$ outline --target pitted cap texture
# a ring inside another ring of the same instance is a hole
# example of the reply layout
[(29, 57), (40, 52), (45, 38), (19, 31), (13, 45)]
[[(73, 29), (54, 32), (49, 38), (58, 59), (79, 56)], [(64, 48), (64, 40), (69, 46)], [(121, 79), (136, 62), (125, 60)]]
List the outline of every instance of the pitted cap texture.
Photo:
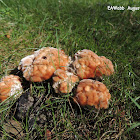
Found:
[(21, 79), (17, 76), (13, 75), (8, 75), (10, 76), (6, 76), (1, 79), (0, 86), (0, 100), (3, 101), (9, 97), (10, 96), (14, 95), (14, 97), (19, 97), (17, 96), (21, 95), (23, 90), (22, 91), (22, 86), (20, 80)]
[(95, 106), (96, 109), (103, 108), (105, 109), (108, 108), (108, 102), (111, 97), (110, 93), (109, 92), (109, 91), (104, 84), (98, 81), (93, 80), (89, 79), (83, 79), (85, 80), (81, 80), (77, 88), (76, 95), (75, 93), (74, 101), (77, 102), (82, 106), (88, 105), (91, 106)]
[(27, 56), (21, 60), (21, 61), (18, 68), (20, 70), (23, 72), (23, 76), (26, 80), (34, 82), (40, 82), (45, 80), (50, 79), (53, 74), (57, 69), (61, 69), (66, 70), (67, 68), (67, 67), (71, 61), (71, 58), (66, 55), (62, 50), (56, 48), (50, 47), (46, 47), (34, 52), (34, 54), (32, 55)]
[(70, 93), (75, 85), (79, 80), (78, 76), (75, 75), (71, 72), (70, 72), (63, 70), (59, 69), (55, 71), (53, 78), (53, 88), (54, 88), (56, 93)]

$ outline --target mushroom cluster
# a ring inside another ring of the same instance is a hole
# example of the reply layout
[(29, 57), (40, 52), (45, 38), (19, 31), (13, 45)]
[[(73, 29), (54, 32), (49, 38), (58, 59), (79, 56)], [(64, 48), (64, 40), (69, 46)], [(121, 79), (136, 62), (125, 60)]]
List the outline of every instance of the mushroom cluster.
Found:
[[(107, 88), (104, 84), (100, 82), (95, 80), (89, 79), (87, 78), (92, 78), (101, 77), (104, 75), (108, 76), (114, 73), (114, 68), (112, 63), (110, 60), (103, 56), (99, 56), (90, 50), (85, 49), (77, 52), (76, 54), (75, 52), (74, 58), (71, 59), (71, 57), (65, 54), (63, 50), (51, 47), (45, 47), (36, 51), (32, 54), (23, 58), (20, 62), (18, 68), (19, 71), (22, 71), (23, 75), (23, 76), (27, 81), (34, 82), (41, 82), (49, 79), (52, 78), (53, 82), (52, 88), (53, 87), (56, 93), (70, 93), (75, 86), (76, 85), (78, 85), (75, 91), (76, 91), (74, 95), (74, 101), (82, 106), (88, 105), (93, 106), (98, 109), (102, 108), (106, 109), (108, 106), (109, 100), (111, 96), (108, 89)], [(2, 101), (8, 97), (16, 93), (17, 90), (20, 90), (20, 95), (21, 93), (21, 87), (22, 89), (21, 83), (18, 76), (11, 75), (2, 79), (0, 83), (0, 98)]]

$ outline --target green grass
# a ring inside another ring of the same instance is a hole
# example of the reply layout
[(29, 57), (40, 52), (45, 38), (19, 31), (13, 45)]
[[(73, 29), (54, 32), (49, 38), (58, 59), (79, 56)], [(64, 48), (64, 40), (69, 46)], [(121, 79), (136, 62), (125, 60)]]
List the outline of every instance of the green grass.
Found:
[[(38, 112), (35, 117), (34, 127), (29, 129), (30, 111), (34, 112), (35, 108), (32, 108), (27, 115), (25, 121), (18, 121), (21, 123), (24, 130), (24, 139), (44, 138), (45, 129), (51, 130), (53, 139), (132, 139), (140, 139), (139, 129), (139, 107), (139, 97), (140, 90), (139, 86), (140, 66), (140, 10), (134, 12), (125, 10), (123, 11), (107, 11), (107, 5), (130, 6), (139, 6), (140, 3), (135, 0), (131, 1), (111, 0), (98, 1), (88, 0), (71, 0), (67, 1), (63, 0), (17, 0), (4, 1), (0, 0), (0, 5), (0, 78), (5, 75), (9, 74), (12, 70), (16, 68), (22, 58), (30, 54), (34, 51), (44, 46), (61, 47), (69, 55), (73, 56), (78, 50), (85, 49), (89, 49), (101, 56), (103, 55), (110, 59), (113, 63), (115, 68), (115, 74), (109, 77), (105, 77), (103, 82), (109, 89), (112, 96), (108, 110), (100, 110), (99, 112), (95, 112), (93, 108), (80, 108), (74, 105), (71, 101), (71, 94), (64, 97), (59, 96), (54, 93), (50, 85), (48, 85), (48, 90), (47, 94), (44, 94), (45, 86), (32, 85), (38, 92), (35, 89), (33, 93), (39, 100), (43, 94), (46, 98), (46, 100), (39, 104)], [(14, 119), (13, 109), (11, 112), (12, 104), (1, 104), (0, 115), (0, 133), (2, 138), (7, 140), (14, 136), (7, 133), (3, 127), (7, 119)], [(37, 125), (37, 118), (41, 112), (46, 112), (47, 120), (44, 127)], [(10, 39), (5, 36), (10, 34)]]

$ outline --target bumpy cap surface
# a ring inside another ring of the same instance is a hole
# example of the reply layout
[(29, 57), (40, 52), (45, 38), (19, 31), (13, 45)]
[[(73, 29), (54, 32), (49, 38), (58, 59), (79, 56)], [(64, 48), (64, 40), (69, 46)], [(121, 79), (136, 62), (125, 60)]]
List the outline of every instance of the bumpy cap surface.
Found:
[(103, 56), (101, 56), (100, 59), (100, 64), (97, 69), (96, 71), (96, 75), (97, 77), (101, 77), (103, 75), (107, 75), (108, 76), (114, 73), (114, 67), (111, 61), (105, 57)]
[(85, 50), (78, 51), (75, 55), (74, 62), (72, 64), (74, 68), (75, 69), (77, 74), (81, 79), (85, 79), (95, 77), (97, 66), (101, 65), (100, 64), (100, 60), (99, 56), (90, 50), (89, 50), (83, 49)]
[(46, 47), (34, 52), (34, 54), (26, 57), (22, 59), (19, 65), (18, 69), (22, 71), (23, 73), (24, 78), (29, 81), (36, 82), (41, 82), (41, 81), (49, 79), (57, 69), (61, 69), (66, 70), (67, 68), (67, 67), (71, 61), (71, 58), (66, 55), (62, 50), (56, 48), (50, 47)]
[(91, 106), (96, 106), (94, 107), (98, 109), (101, 108), (105, 108), (105, 110), (108, 106), (108, 102), (111, 97), (110, 93), (109, 92), (109, 91), (104, 84), (98, 81), (96, 81), (89, 79), (83, 79), (85, 80), (81, 80), (77, 88), (76, 95), (75, 93), (74, 101), (79, 103), (82, 106), (88, 105)]
[(75, 85), (79, 80), (78, 76), (77, 76), (70, 72), (63, 70), (59, 69), (54, 72), (53, 81), (53, 88), (54, 88), (56, 93), (70, 93)]
[(9, 97), (10, 96), (14, 95), (14, 97), (19, 97), (17, 96), (21, 95), (22, 91), (22, 87), (21, 85), (20, 78), (18, 76), (12, 75), (8, 75), (10, 76), (5, 76), (5, 77), (1, 79), (0, 86), (0, 100), (3, 101)]

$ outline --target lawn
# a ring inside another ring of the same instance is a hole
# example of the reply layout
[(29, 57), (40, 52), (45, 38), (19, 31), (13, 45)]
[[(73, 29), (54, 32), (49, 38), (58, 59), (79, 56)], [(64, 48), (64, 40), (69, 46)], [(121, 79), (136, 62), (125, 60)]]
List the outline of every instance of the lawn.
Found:
[[(79, 107), (72, 102), (73, 92), (67, 95), (60, 95), (53, 92), (50, 80), (39, 83), (34, 83), (32, 89), (32, 96), (30, 93), (28, 82), (23, 79), (25, 90), (21, 99), (7, 99), (11, 102), (4, 102), (0, 103), (0, 139), (6, 140), (11, 139), (46, 139), (50, 139), (49, 135), (51, 134), (51, 139), (84, 139), (90, 140), (97, 139), (101, 140), (103, 139), (136, 140), (140, 139), (140, 134), (139, 130), (140, 124), (140, 104), (139, 106), (140, 96), (139, 80), (140, 72), (140, 10), (135, 11), (127, 10), (127, 6), (136, 7), (140, 6), (140, 2), (136, 0), (126, 2), (119, 0), (102, 0), (98, 1), (90, 0), (25, 0), (13, 0), (5, 1), (0, 0), (0, 78), (11, 73), (18, 74), (19, 72), (15, 71), (21, 59), (26, 56), (43, 47), (47, 47), (49, 46), (63, 49), (67, 55), (73, 56), (78, 50), (87, 49), (91, 50), (100, 56), (104, 56), (111, 60), (114, 66), (115, 72), (111, 77), (104, 76), (102, 80), (109, 90), (111, 95), (111, 100), (108, 109), (97, 110), (93, 107)], [(126, 10), (107, 10), (107, 6), (124, 6)], [(23, 109), (22, 101), (25, 106)], [(21, 112), (24, 108), (26, 111)]]

